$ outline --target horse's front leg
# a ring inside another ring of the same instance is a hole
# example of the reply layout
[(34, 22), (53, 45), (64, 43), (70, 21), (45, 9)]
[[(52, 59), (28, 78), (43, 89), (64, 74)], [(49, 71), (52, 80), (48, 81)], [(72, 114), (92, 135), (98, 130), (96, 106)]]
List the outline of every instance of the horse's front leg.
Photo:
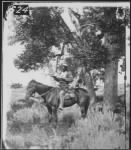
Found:
[(51, 106), (47, 105), (46, 106), (48, 110), (48, 116), (49, 124), (51, 122), (52, 118), (52, 111)]
[(52, 124), (54, 128), (56, 128), (58, 119), (57, 114), (57, 107), (53, 106), (52, 107), (52, 122), (53, 120)]
[(84, 103), (80, 105), (81, 115), (81, 116), (83, 119), (86, 118), (89, 105), (88, 103)]

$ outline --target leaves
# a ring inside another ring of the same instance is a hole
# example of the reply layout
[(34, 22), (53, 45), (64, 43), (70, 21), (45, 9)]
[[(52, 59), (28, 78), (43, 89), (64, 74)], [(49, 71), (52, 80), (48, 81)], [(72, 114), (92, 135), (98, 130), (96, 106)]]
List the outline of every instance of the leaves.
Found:
[(15, 31), (15, 35), (14, 35), (8, 39), (10, 39), (8, 43), (13, 44), (17, 42), (21, 42), (21, 43), (25, 44), (25, 49), (26, 49), (14, 62), (16, 67), (20, 69), (24, 69), (24, 71), (27, 71), (31, 69), (37, 69), (43, 65), (43, 64), (48, 62), (48, 55), (50, 51), (50, 48), (53, 46), (59, 47), (60, 44), (63, 40), (64, 42), (65, 36), (66, 36), (62, 27), (60, 24), (60, 19), (52, 13), (51, 8), (50, 8), (44, 7), (46, 8), (36, 8), (32, 10), (32, 15), (28, 17), (26, 17), (26, 19), (21, 16), (17, 16), (16, 18)]
[[(84, 13), (83, 15), (77, 14), (72, 8), (71, 11), (75, 15), (79, 22), (81, 27), (81, 39), (76, 36), (72, 33), (64, 22), (60, 15), (64, 9), (55, 7), (42, 7), (38, 8), (32, 8), (31, 16), (27, 17), (17, 16), (16, 19), (15, 30), (15, 34), (10, 39), (10, 44), (13, 44), (17, 42), (22, 42), (25, 46), (25, 51), (14, 61), (17, 68), (19, 69), (23, 69), (24, 71), (28, 71), (32, 69), (37, 69), (50, 61), (56, 55), (51, 52), (52, 45), (59, 48), (61, 43), (65, 43), (65, 45), (72, 45), (68, 48), (72, 58), (70, 60), (69, 66), (71, 66), (72, 70), (80, 65), (86, 65), (90, 70), (93, 69), (105, 67), (104, 66), (107, 61), (108, 51), (109, 48), (102, 45), (101, 39), (103, 38), (105, 33), (110, 31), (111, 32), (117, 31), (118, 33), (124, 29), (122, 25), (125, 21), (117, 19), (115, 15), (116, 9), (117, 8), (86, 7), (84, 9), (83, 7)], [(117, 42), (122, 43), (123, 39), (118, 35), (116, 39), (111, 39), (110, 44), (114, 44), (114, 50)], [(119, 49), (116, 54), (119, 56), (122, 54)], [(126, 11), (128, 15), (125, 17), (129, 16), (129, 10), (127, 9)], [(101, 33), (97, 35), (97, 31), (101, 31)], [(79, 60), (80, 60), (76, 66), (75, 62)], [(106, 16), (110, 16), (109, 20)], [(124, 36), (124, 31), (123, 34)]]

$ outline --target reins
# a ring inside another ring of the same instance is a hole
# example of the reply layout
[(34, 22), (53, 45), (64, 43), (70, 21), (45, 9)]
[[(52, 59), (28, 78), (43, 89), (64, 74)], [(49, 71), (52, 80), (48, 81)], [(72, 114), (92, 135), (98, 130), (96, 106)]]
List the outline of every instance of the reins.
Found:
[[(37, 98), (41, 98), (39, 97), (43, 98), (41, 97), (47, 94), (54, 88), (56, 87), (52, 87), (51, 89), (46, 92), (45, 92), (41, 94), (39, 94), (39, 96), (34, 97)], [(76, 88), (72, 88), (73, 92)], [(61, 88), (60, 86), (59, 88)]]
[[(41, 95), (37, 96), (34, 98), (35, 97), (30, 97), (31, 99), (38, 102), (36, 99), (41, 97), (42, 99), (42, 95), (43, 96), (49, 93), (50, 91), (53, 87), (51, 89), (46, 92), (42, 93)], [(40, 103), (41, 103), (41, 102), (40, 101)]]
[(51, 89), (46, 92), (43, 92), (45, 93), (38, 95), (40, 96), (34, 97), (37, 98), (41, 97), (49, 93), (50, 91), (53, 87)]

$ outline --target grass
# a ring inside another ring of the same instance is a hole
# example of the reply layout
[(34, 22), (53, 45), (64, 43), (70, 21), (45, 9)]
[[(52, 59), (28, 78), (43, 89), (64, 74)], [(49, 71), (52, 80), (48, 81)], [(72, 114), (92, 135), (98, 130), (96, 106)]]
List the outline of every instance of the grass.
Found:
[[(119, 114), (113, 121), (111, 112), (104, 111), (104, 114), (100, 112), (96, 112), (92, 113), (88, 112), (87, 118), (84, 120), (80, 118), (80, 108), (76, 105), (64, 109), (64, 111), (58, 114), (59, 121), (56, 130), (53, 130), (51, 125), (48, 121), (48, 113), (46, 107), (42, 106), (39, 104), (33, 104), (31, 107), (23, 108), (16, 111), (17, 112), (8, 113), (8, 123), (6, 143), (7, 143), (9, 147), (16, 149), (22, 148), (31, 149), (35, 149), (33, 148), (40, 149), (38, 148), (45, 149), (107, 149), (105, 148), (112, 149), (125, 149), (125, 145), (128, 149), (129, 139), (129, 134), (124, 134), (129, 132), (129, 118), (127, 118), (126, 123), (126, 132), (125, 129), (125, 116)], [(25, 87), (20, 89), (12, 89), (11, 105), (19, 99), (23, 99), (25, 94)], [(126, 98), (128, 105), (130, 97), (129, 93), (129, 88), (128, 86)], [(121, 86), (119, 93), (120, 95), (124, 91)], [(124, 139), (126, 135), (126, 140)], [(129, 112), (129, 108), (127, 111)], [(101, 91), (102, 93), (102, 88)]]
[(25, 87), (23, 88), (11, 89), (11, 93), (12, 91), (11, 95), (11, 99), (10, 104), (11, 104), (19, 100), (20, 99), (24, 99), (25, 95), (26, 88)]

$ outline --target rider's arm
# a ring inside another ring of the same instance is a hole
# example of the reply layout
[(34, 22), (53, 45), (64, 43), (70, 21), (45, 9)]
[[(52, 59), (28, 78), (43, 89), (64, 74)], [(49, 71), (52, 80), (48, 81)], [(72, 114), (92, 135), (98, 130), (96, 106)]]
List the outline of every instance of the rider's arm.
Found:
[(58, 82), (59, 80), (58, 74), (56, 73), (52, 74), (49, 75), (54, 79), (54, 80)]

